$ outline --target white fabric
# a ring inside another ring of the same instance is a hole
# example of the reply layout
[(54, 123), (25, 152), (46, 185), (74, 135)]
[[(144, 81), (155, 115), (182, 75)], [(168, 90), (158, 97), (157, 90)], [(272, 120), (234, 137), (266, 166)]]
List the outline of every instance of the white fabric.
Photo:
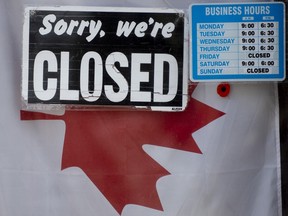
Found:
[[(122, 212), (122, 216), (277, 216), (281, 216), (279, 148), (279, 137), (277, 91), (276, 86), (272, 83), (266, 83), (232, 84), (231, 94), (226, 98), (219, 97), (216, 92), (217, 83), (199, 84), (194, 93), (193, 97), (227, 114), (197, 131), (192, 135), (203, 152), (202, 155), (148, 145), (143, 147), (146, 152), (172, 174), (161, 178), (157, 183), (157, 188), (164, 210), (164, 212), (136, 205), (127, 205)], [(70, 5), (103, 6), (152, 7), (187, 8), (193, 1), (183, 0), (178, 1), (138, 0), (115, 1), (111, 0), (68, 0), (43, 0), (39, 1), (25, 0), (0, 0), (0, 97), (2, 101), (0, 116), (0, 216), (7, 216), (58, 216), (71, 216), (75, 215), (96, 216), (115, 216), (119, 215), (80, 168), (70, 168), (61, 172), (61, 161), (65, 130), (65, 124), (60, 121), (20, 121), (19, 112), (21, 105), (20, 87), (21, 73), (23, 9), (25, 5)]]

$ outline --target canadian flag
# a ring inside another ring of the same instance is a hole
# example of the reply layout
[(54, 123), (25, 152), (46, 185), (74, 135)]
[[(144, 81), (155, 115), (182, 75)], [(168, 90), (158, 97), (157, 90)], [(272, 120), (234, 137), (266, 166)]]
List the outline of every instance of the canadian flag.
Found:
[[(0, 1), (0, 45), (0, 59), (1, 65), (0, 94), (2, 101), (0, 116), (0, 216), (62, 215), (135, 216), (232, 216), (236, 215), (271, 216), (281, 216), (280, 167), (279, 142), (279, 111), (277, 86), (272, 83), (232, 83), (229, 95), (221, 98), (217, 92), (218, 83), (191, 84), (191, 91), (189, 104), (185, 112), (174, 113), (148, 112), (87, 112), (43, 113), (20, 112), (21, 102), (20, 98), (22, 22), (24, 4), (34, 4), (35, 1)], [(188, 2), (184, 1), (175, 2), (171, 1), (141, 1), (110, 2), (99, 0), (96, 6), (138, 6), (188, 8)], [(38, 1), (37, 4), (68, 4), (64, 1)], [(69, 1), (71, 5), (92, 4), (88, 1)]]

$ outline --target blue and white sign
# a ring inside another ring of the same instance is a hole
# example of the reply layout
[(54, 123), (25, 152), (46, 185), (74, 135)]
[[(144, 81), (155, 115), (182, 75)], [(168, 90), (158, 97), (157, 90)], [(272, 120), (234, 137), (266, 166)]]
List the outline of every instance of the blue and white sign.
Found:
[(191, 24), (190, 40), (192, 48), (190, 52), (190, 60), (192, 63), (190, 67), (191, 80), (196, 81), (245, 81), (272, 80), (279, 81), (285, 79), (285, 5), (282, 3), (271, 2), (267, 3), (223, 4), (194, 4), (190, 6), (190, 26)]

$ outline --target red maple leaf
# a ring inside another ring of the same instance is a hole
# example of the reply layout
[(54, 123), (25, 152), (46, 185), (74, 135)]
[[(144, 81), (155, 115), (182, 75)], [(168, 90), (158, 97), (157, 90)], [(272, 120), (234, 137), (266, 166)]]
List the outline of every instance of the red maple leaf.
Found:
[(126, 204), (137, 204), (160, 210), (163, 210), (156, 189), (156, 182), (160, 177), (170, 174), (167, 170), (161, 166), (145, 153), (142, 148), (143, 144), (151, 144), (190, 152), (201, 153), (201, 151), (193, 139), (191, 134), (207, 124), (223, 115), (223, 113), (208, 106), (192, 98), (184, 112), (158, 112), (136, 111), (68, 111), (62, 116), (57, 116), (40, 113), (21, 111), (21, 120), (38, 120), (42, 119), (53, 120), (63, 120), (66, 124), (66, 130), (62, 162), (62, 170), (71, 167), (78, 167), (82, 169), (95, 185), (105, 196), (116, 210), (120, 214)]

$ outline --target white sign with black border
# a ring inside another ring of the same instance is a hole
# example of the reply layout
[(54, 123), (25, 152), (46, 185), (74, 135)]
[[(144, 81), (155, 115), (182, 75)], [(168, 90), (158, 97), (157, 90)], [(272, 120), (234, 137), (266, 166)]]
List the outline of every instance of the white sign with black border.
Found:
[(181, 111), (185, 109), (187, 102), (188, 73), (187, 62), (187, 47), (184, 43), (188, 37), (184, 12), (180, 10), (163, 9), (113, 8), (76, 7), (60, 6), (62, 7), (29, 7), (25, 9), (25, 15), (23, 43), (23, 58), (22, 97), (25, 109), (49, 109), (62, 107), (69, 108), (85, 108), (85, 109), (102, 107), (115, 108), (148, 108), (152, 110), (169, 111)]

